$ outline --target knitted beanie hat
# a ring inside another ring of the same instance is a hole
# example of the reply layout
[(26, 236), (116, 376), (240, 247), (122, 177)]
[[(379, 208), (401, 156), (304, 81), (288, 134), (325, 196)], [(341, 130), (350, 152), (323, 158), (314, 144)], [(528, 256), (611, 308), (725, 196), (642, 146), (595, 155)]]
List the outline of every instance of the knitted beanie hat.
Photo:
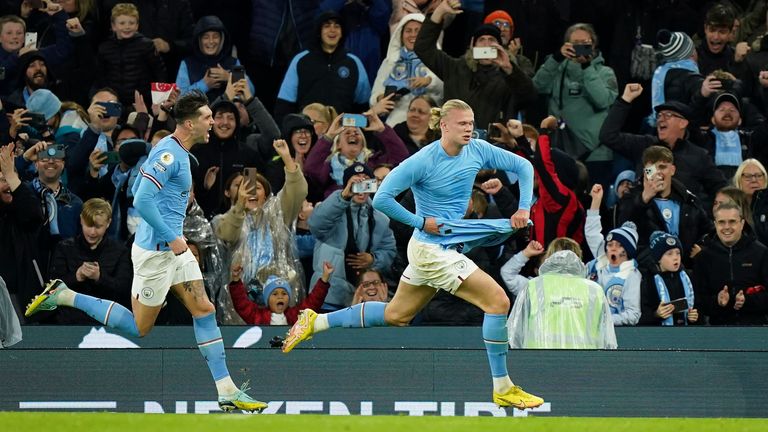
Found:
[(650, 247), (652, 256), (657, 262), (661, 260), (662, 256), (669, 250), (676, 248), (680, 249), (682, 254), (682, 245), (677, 236), (661, 231), (655, 231), (651, 234), (650, 241)]
[(694, 45), (692, 39), (686, 34), (682, 32), (671, 32), (665, 29), (661, 29), (657, 34), (657, 51), (661, 58), (661, 63), (666, 63), (690, 58), (694, 50)]
[(606, 238), (606, 249), (607, 247), (607, 243), (613, 240), (618, 241), (624, 248), (629, 258), (632, 259), (636, 257), (637, 251), (638, 234), (636, 225), (630, 221), (626, 221), (622, 226), (610, 231)]

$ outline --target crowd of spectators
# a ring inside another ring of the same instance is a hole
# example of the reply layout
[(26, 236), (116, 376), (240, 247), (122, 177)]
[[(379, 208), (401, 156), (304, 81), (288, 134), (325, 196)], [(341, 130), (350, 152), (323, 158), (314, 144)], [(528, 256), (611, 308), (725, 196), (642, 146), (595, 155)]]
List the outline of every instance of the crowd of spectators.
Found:
[[(4, 0), (0, 4), (0, 274), (22, 323), (94, 324), (87, 315), (56, 311), (25, 320), (22, 309), (39, 291), (40, 279), (60, 278), (80, 291), (129, 305), (132, 274), (129, 247), (140, 218), (132, 206), (132, 189), (151, 146), (174, 129), (173, 105), (178, 95), (197, 90), (207, 95), (214, 119), (209, 142), (192, 148), (193, 176), (185, 233), (203, 271), (207, 291), (223, 324), (293, 324), (300, 307), (332, 312), (366, 300), (387, 301), (408, 261), (406, 246), (413, 228), (389, 219), (371, 205), (376, 186), (404, 160), (441, 137), (429, 126), (430, 110), (448, 99), (462, 99), (474, 109), (475, 136), (529, 159), (535, 168), (535, 202), (531, 209), (532, 226), (501, 245), (471, 250), (472, 261), (509, 289), (510, 300), (523, 296), (514, 316), (518, 346), (548, 346), (549, 341), (530, 339), (555, 322), (524, 322), (545, 286), (572, 287), (597, 320), (615, 325), (768, 325), (768, 171), (768, 31), (768, 2), (719, 1), (573, 2), (567, 9), (558, 2), (486, 1), (406, 0), (265, 0), (206, 2), (197, 0)], [(484, 170), (478, 174), (465, 218), (508, 218), (517, 210), (518, 180), (513, 173)], [(483, 312), (464, 301), (440, 292), (412, 324), (479, 325)], [(575, 346), (616, 346), (612, 331), (596, 329), (585, 339), (568, 339)], [(184, 324), (177, 299), (169, 298), (160, 323)], [(397, 199), (413, 211), (413, 195), (407, 190)], [(600, 292), (608, 306), (593, 303)]]

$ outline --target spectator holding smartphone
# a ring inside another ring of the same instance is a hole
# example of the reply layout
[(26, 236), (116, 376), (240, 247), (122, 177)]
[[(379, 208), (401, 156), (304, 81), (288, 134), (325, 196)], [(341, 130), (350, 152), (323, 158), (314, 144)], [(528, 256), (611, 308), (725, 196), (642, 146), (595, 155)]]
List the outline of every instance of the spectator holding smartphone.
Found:
[(560, 51), (548, 57), (533, 79), (536, 88), (541, 95), (546, 95), (548, 103), (548, 113), (565, 122), (565, 128), (553, 143), (555, 147), (563, 149), (575, 158), (585, 162), (592, 181), (600, 183), (606, 187), (612, 182), (613, 152), (598, 139), (600, 128), (608, 114), (608, 110), (618, 95), (618, 83), (613, 69), (606, 65), (601, 53), (598, 49), (598, 37), (592, 25), (580, 23), (570, 26), (566, 31), (564, 41)]
[[(182, 60), (176, 78), (176, 83), (183, 94), (193, 90), (199, 90), (205, 93), (210, 101), (214, 101), (223, 94), (234, 68), (240, 65), (239, 60), (232, 56), (233, 41), (219, 18), (215, 16), (204, 16), (199, 19), (194, 28), (194, 41), (191, 55)], [(251, 94), (256, 93), (252, 81), (243, 73), (243, 77), (232, 76), (232, 81), (236, 82), (241, 78), (247, 81)]]
[[(5, 96), (11, 92), (17, 81), (18, 67), (18, 58), (28, 52), (38, 50), (46, 59), (50, 65), (57, 65), (66, 61), (72, 50), (72, 43), (67, 31), (66, 24), (67, 15), (58, 4), (51, 1), (40, 2), (39, 8), (35, 9), (30, 6), (29, 0), (25, 0), (21, 4), (20, 12), (22, 17), (14, 15), (7, 15), (0, 18), (0, 67), (3, 73), (0, 77), (0, 95)], [(55, 37), (55, 44), (43, 46), (38, 49), (39, 44), (25, 46), (25, 34), (27, 30), (27, 23), (23, 20), (34, 11), (51, 15), (53, 22), (52, 30)]]
[(418, 13), (406, 15), (402, 18), (393, 33), (389, 43), (386, 57), (378, 70), (371, 93), (370, 102), (372, 106), (389, 95), (389, 102), (386, 106), (387, 112), (386, 123), (392, 127), (406, 120), (410, 103), (415, 97), (425, 95), (435, 100), (437, 104), (442, 103), (443, 89), (443, 82), (428, 68), (424, 64), (414, 52), (414, 45), (424, 19), (424, 15)]
[[(79, 216), (82, 232), (75, 237), (62, 241), (54, 250), (49, 273), (50, 278), (60, 279), (77, 292), (117, 302), (129, 308), (132, 300), (130, 295), (133, 273), (129, 250), (121, 242), (111, 239), (105, 235), (112, 220), (112, 208), (108, 202), (98, 197), (86, 201)], [(100, 325), (82, 311), (74, 308), (58, 308), (56, 312), (56, 322), (60, 324), (79, 325)]]
[(330, 287), (323, 309), (329, 311), (342, 309), (352, 304), (356, 288), (353, 284), (360, 274), (371, 268), (384, 272), (391, 267), (396, 251), (394, 235), (389, 226), (389, 219), (381, 212), (373, 208), (369, 192), (355, 192), (364, 181), (375, 178), (371, 169), (365, 164), (356, 162), (343, 171), (344, 188), (334, 192), (315, 208), (309, 219), (309, 227), (317, 239), (313, 261), (314, 274), (312, 278), (313, 283), (321, 277), (325, 261), (329, 261), (336, 270), (330, 279)]
[[(343, 114), (336, 117), (326, 133), (319, 138), (308, 154), (303, 167), (308, 178), (322, 188), (325, 197), (346, 184), (343, 179), (345, 170), (356, 163), (364, 163), (370, 169), (379, 164), (384, 163), (396, 165), (405, 160), (408, 155), (408, 151), (403, 142), (392, 128), (384, 124), (378, 116), (372, 110), (362, 114), (367, 120), (365, 125), (353, 126), (342, 126)], [(369, 149), (363, 131), (373, 132), (379, 140), (381, 150), (373, 152)], [(361, 115), (355, 115), (359, 120)]]
[[(652, 270), (643, 272), (641, 299), (641, 316), (639, 325), (653, 325), (672, 326), (694, 324), (699, 322), (699, 315), (695, 305), (695, 295), (693, 285), (682, 264), (682, 244), (676, 236), (662, 231), (655, 231), (650, 238), (650, 245), (651, 255), (658, 265)], [(681, 308), (671, 301), (685, 299), (688, 308)]]

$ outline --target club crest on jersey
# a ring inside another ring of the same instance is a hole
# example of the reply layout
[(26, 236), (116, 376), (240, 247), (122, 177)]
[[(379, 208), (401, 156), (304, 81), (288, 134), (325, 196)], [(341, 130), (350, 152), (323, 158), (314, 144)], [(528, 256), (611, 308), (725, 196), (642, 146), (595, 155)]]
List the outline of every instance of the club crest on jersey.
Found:
[(160, 157), (160, 162), (165, 165), (167, 166), (173, 163), (174, 159), (173, 155), (169, 152), (164, 152)]

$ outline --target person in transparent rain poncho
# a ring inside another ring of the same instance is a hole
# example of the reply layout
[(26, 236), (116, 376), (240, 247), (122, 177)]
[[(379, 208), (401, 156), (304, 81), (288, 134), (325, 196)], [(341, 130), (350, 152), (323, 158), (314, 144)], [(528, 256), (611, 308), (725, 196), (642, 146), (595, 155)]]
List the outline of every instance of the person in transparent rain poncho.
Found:
[(510, 347), (540, 349), (544, 348), (581, 349), (616, 349), (617, 345), (610, 308), (600, 285), (586, 278), (587, 268), (572, 250), (557, 251), (543, 262), (539, 269), (540, 275), (529, 282), (527, 288), (521, 290), (515, 302), (507, 324)]
[(224, 325), (244, 325), (245, 323), (235, 311), (227, 289), (228, 281), (229, 256), (224, 243), (215, 235), (212, 225), (205, 217), (204, 212), (195, 199), (192, 191), (184, 220), (183, 233), (185, 237), (199, 248), (199, 259), (203, 276), (204, 285), (209, 296), (216, 307), (217, 320)]
[(275, 140), (273, 146), (285, 165), (285, 183), (282, 190), (273, 194), (268, 180), (259, 173), (243, 178), (237, 193), (237, 200), (229, 211), (214, 218), (213, 224), (216, 235), (230, 247), (231, 255), (231, 263), (239, 263), (243, 268), (242, 279), (254, 298), (258, 300), (262, 298), (262, 292), (268, 276), (273, 275), (289, 281), (292, 289), (291, 302), (299, 302), (305, 296), (304, 278), (300, 262), (296, 254), (293, 224), (297, 217), (308, 191), (308, 186), (300, 167), (291, 156), (288, 145), (285, 140)]

